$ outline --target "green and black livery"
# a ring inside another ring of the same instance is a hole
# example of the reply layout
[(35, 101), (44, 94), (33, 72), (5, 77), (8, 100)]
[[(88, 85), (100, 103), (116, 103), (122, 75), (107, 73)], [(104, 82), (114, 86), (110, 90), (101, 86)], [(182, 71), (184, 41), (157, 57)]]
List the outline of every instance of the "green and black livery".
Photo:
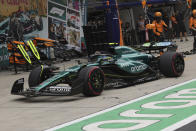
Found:
[(154, 56), (150, 54), (139, 52), (129, 47), (123, 46), (113, 46), (107, 51), (103, 51), (95, 52), (93, 55), (89, 56), (89, 62), (77, 65), (60, 72), (54, 72), (52, 67), (46, 66), (40, 66), (36, 68), (30, 73), (28, 81), (29, 87), (30, 88), (24, 89), (24, 78), (17, 80), (14, 84), (12, 88), (11, 94), (16, 95), (21, 95), (29, 97), (36, 96), (49, 96), (53, 95), (62, 96), (67, 96), (82, 93), (86, 96), (97, 96), (101, 94), (104, 89), (126, 87), (138, 83), (154, 80), (160, 78), (161, 74), (167, 77), (177, 77), (181, 76), (184, 70), (185, 66), (184, 60), (183, 56), (179, 53), (173, 51), (169, 51), (160, 56)]

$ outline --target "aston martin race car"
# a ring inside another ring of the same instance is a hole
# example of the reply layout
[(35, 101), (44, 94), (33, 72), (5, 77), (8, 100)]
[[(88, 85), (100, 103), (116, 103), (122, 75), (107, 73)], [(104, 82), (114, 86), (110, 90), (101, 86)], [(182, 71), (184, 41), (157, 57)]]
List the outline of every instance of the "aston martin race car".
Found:
[(117, 88), (126, 87), (135, 84), (139, 83), (158, 79), (162, 76), (171, 77), (180, 77), (184, 71), (185, 65), (183, 56), (179, 53), (172, 51), (166, 52), (160, 56), (155, 56), (137, 51), (129, 47), (123, 46), (116, 46), (107, 50), (109, 51), (98, 51), (93, 54), (89, 56), (89, 59), (87, 63), (80, 63), (79, 61), (77, 65), (60, 72), (55, 72), (53, 68), (48, 66), (40, 66), (31, 71), (28, 79), (28, 83), (29, 87), (26, 89), (24, 89), (24, 78), (17, 80), (12, 87), (11, 94), (16, 95), (22, 95), (27, 97), (40, 96), (54, 96), (52, 95), (63, 96), (73, 95), (77, 94), (82, 93), (86, 96), (97, 96), (101, 94), (104, 89)]

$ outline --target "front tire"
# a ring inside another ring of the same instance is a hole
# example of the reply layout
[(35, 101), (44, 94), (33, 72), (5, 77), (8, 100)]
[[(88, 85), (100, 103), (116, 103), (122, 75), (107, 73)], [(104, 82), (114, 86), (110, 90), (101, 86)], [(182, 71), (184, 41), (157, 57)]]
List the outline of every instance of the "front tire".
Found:
[(87, 71), (85, 75), (85, 82), (84, 80), (85, 84), (84, 82), (83, 94), (86, 96), (97, 96), (101, 94), (104, 88), (104, 74), (102, 70), (98, 67), (92, 67), (94, 66), (87, 68)]
[(101, 94), (104, 88), (104, 74), (103, 72), (99, 67), (95, 66), (91, 66), (89, 67), (85, 67), (79, 72), (79, 76), (78, 76), (77, 80), (74, 81), (72, 85), (73, 89), (77, 89), (78, 91), (79, 87), (80, 87), (82, 91), (82, 92), (84, 95), (89, 97), (90, 96), (97, 96)]
[(32, 88), (38, 86), (40, 83), (49, 78), (50, 71), (49, 68), (42, 66), (44, 67), (40, 66), (38, 67), (37, 67), (31, 71), (30, 75), (29, 76), (28, 83), (30, 88)]
[(182, 55), (180, 53), (174, 52), (167, 52), (163, 54), (160, 58), (160, 70), (162, 74), (168, 77), (177, 77), (181, 76), (184, 71), (185, 65), (184, 59)]

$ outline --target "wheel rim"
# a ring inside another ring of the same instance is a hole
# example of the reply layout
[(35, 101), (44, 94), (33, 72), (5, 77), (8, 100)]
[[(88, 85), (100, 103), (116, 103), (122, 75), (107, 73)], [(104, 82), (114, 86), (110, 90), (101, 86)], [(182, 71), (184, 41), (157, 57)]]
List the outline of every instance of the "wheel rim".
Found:
[(103, 73), (103, 72), (98, 69), (96, 69), (92, 71), (89, 76), (89, 81), (91, 85), (91, 86), (95, 91), (99, 91), (103, 89), (104, 82)]
[(183, 58), (182, 58), (179, 56), (174, 59), (174, 63), (175, 71), (179, 74), (181, 74), (184, 70), (184, 62)]

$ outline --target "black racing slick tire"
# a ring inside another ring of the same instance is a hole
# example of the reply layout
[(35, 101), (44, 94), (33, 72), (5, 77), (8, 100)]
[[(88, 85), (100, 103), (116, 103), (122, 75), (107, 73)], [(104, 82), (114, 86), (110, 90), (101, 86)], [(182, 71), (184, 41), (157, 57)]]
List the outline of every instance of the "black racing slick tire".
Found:
[(183, 57), (180, 53), (174, 52), (168, 52), (164, 53), (162, 56), (161, 54), (160, 61), (160, 69), (161, 73), (167, 77), (177, 77), (181, 76), (184, 71), (185, 65), (184, 59)]
[(104, 74), (103, 72), (99, 67), (95, 66), (91, 66), (89, 67), (85, 67), (79, 72), (79, 76), (76, 83), (81, 84), (83, 89), (82, 88), (82, 93), (86, 96), (90, 97), (91, 96), (97, 96), (101, 94), (104, 88)]
[(38, 66), (40, 67), (37, 67), (31, 71), (31, 72), (28, 79), (28, 83), (30, 88), (32, 88), (38, 85), (45, 80), (49, 78), (49, 73), (50, 75), (49, 71), (50, 72), (49, 68), (42, 66)]

